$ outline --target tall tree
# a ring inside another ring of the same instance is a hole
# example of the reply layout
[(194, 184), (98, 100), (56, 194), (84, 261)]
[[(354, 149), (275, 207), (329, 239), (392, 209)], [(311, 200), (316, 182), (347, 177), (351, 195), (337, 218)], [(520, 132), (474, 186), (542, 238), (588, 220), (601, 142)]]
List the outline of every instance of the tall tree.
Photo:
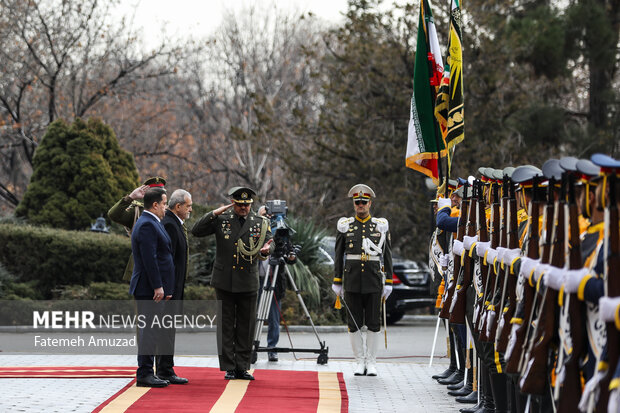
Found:
[(48, 125), (58, 118), (71, 119), (88, 115), (106, 98), (115, 97), (130, 89), (136, 94), (136, 85), (143, 79), (156, 78), (173, 74), (182, 48), (177, 46), (173, 47), (164, 42), (153, 50), (141, 50), (134, 33), (125, 19), (113, 22), (111, 10), (117, 1), (81, 0), (0, 0), (0, 83), (0, 199), (13, 206), (17, 205), (32, 171), (33, 156)]

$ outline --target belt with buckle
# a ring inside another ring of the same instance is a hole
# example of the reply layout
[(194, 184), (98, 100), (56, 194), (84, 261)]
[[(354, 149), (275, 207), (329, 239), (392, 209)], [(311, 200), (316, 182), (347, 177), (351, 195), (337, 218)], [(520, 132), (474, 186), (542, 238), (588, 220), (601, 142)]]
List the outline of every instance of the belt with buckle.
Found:
[(380, 261), (380, 259), (378, 255), (358, 254), (346, 254), (346, 259), (349, 260), (373, 261)]

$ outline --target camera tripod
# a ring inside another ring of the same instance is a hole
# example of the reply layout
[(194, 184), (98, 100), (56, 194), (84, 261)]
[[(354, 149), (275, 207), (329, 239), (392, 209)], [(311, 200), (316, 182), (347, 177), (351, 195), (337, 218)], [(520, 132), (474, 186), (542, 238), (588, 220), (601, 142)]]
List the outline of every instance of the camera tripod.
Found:
[[(318, 333), (300, 293), (291, 274), (286, 266), (286, 262), (283, 257), (279, 258), (270, 257), (269, 273), (265, 277), (262, 288), (263, 290), (261, 295), (257, 312), (256, 326), (251, 361), (253, 365), (257, 360), (257, 352), (264, 352), (282, 353), (291, 352), (305, 352), (318, 354), (317, 364), (327, 364), (328, 358), (328, 347), (325, 346), (325, 342), (320, 340)], [(320, 349), (303, 349), (280, 347), (260, 347), (260, 341), (263, 324), (268, 320), (269, 310), (272, 304), (275, 286), (278, 276), (281, 276), (280, 271), (283, 268), (293, 289), (297, 296), (305, 314), (309, 321), (320, 345)], [(271, 281), (269, 284), (270, 273), (271, 275)]]

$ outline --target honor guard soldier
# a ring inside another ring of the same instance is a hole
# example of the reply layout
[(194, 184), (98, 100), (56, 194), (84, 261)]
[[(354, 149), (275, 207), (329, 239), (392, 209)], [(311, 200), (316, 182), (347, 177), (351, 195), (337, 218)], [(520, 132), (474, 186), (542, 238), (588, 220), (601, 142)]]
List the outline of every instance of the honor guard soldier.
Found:
[[(370, 209), (375, 192), (365, 184), (358, 184), (351, 188), (348, 195), (353, 201), (355, 217), (344, 217), (339, 220), (337, 226), (338, 232), (335, 245), (335, 275), (332, 288), (338, 296), (343, 296), (344, 286), (344, 303), (348, 310), (348, 326), (350, 339), (356, 362), (355, 375), (377, 376), (376, 355), (380, 333), (380, 312), (382, 298), (386, 300), (392, 290), (392, 258), (389, 225), (387, 219), (370, 217)], [(364, 338), (360, 329), (365, 324), (369, 330)]]
[(191, 231), (194, 236), (201, 237), (214, 234), (216, 238), (216, 253), (211, 284), (215, 289), (217, 299), (222, 301), (222, 313), (217, 331), (218, 339), (220, 370), (226, 371), (225, 379), (235, 379), (254, 380), (253, 376), (247, 372), (250, 366), (253, 336), (256, 317), (257, 297), (259, 286), (259, 260), (265, 260), (270, 253), (270, 246), (272, 239), (269, 220), (256, 214), (250, 209), (256, 192), (246, 187), (232, 187), (228, 193), (231, 203), (207, 213), (195, 224)]
[[(124, 226), (128, 234), (131, 235), (133, 226), (142, 213), (143, 209), (143, 199), (146, 192), (149, 188), (165, 187), (166, 181), (163, 177), (156, 176), (148, 178), (141, 186), (135, 189), (129, 194), (120, 199), (108, 212), (108, 217), (114, 222)], [(133, 267), (133, 255), (130, 255), (123, 277), (123, 281), (129, 281), (132, 275)]]

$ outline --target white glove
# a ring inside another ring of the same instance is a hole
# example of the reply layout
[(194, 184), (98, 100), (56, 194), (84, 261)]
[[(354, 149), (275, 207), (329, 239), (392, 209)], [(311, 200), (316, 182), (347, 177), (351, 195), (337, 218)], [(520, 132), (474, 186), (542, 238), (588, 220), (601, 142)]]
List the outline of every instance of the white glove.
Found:
[(479, 257), (483, 258), (486, 252), (490, 247), (491, 242), (478, 242), (476, 246), (476, 252)]
[(478, 241), (478, 237), (477, 235), (472, 237), (468, 236), (464, 236), (463, 243), (464, 249), (469, 250), (467, 251), (471, 250), (472, 245)]
[(538, 259), (533, 259), (526, 257), (522, 257), (521, 260), (520, 274), (524, 276), (527, 280), (532, 272), (539, 263), (541, 261)]
[(580, 284), (584, 277), (588, 275), (588, 268), (581, 268), (583, 269), (571, 270), (567, 271), (565, 276), (564, 287), (564, 291), (568, 294), (577, 292)]
[(463, 243), (460, 241), (455, 239), (453, 242), (453, 246), (452, 251), (455, 255), (462, 256), (463, 252)]
[(505, 254), (507, 250), (507, 248), (502, 247), (498, 247), (496, 248), (497, 254), (497, 258), (500, 263), (503, 263), (504, 261)]
[(496, 257), (497, 257), (497, 250), (493, 248), (489, 248), (488, 251), (486, 261), (488, 265), (493, 265), (494, 262)]
[(608, 412), (620, 412), (620, 388), (618, 387), (617, 387), (611, 391), (609, 395), (608, 408)]
[(551, 265), (545, 274), (543, 281), (545, 285), (557, 291), (560, 290), (565, 281), (566, 270), (563, 268), (558, 268)]
[(439, 198), (437, 203), (438, 205), (438, 210), (439, 210), (445, 207), (451, 207), (451, 200), (448, 198)]
[(594, 400), (598, 400), (600, 392), (599, 387), (599, 383), (606, 374), (606, 370), (602, 371), (596, 371), (593, 377), (587, 382), (585, 386), (578, 406), (581, 411), (584, 412), (588, 410), (589, 401), (590, 397), (594, 397)]
[(332, 289), (337, 296), (343, 296), (342, 292), (343, 290), (343, 289), (342, 285), (336, 284), (332, 284)]
[(506, 265), (511, 265), (513, 261), (517, 258), (521, 256), (521, 251), (518, 247), (514, 249), (507, 249), (504, 254), (504, 261)]
[(443, 254), (440, 256), (439, 263), (441, 267), (447, 267), (449, 261), (448, 256), (447, 254)]
[(384, 285), (382, 293), (382, 298), (387, 300), (387, 299), (391, 293), (393, 287), (390, 285)]
[(599, 317), (601, 321), (606, 322), (611, 322), (615, 321), (615, 315), (619, 305), (620, 307), (620, 297), (608, 297), (604, 296), (599, 299)]
[(535, 287), (538, 282), (538, 281), (542, 274), (546, 272), (549, 269), (550, 265), (548, 264), (539, 264), (534, 270), (534, 272), (532, 276), (532, 283)]

